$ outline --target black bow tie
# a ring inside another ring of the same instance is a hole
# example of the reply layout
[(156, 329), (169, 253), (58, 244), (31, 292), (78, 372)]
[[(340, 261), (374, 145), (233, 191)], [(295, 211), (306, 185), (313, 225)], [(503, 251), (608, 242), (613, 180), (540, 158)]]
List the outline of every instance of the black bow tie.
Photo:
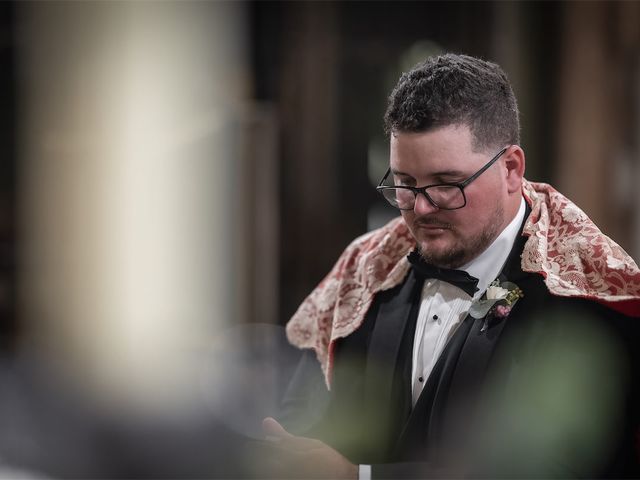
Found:
[(429, 278), (438, 279), (446, 282), (458, 287), (471, 296), (478, 290), (477, 285), (478, 279), (461, 270), (458, 270), (442, 268), (426, 263), (417, 251), (415, 250), (407, 257), (417, 276), (425, 279)]

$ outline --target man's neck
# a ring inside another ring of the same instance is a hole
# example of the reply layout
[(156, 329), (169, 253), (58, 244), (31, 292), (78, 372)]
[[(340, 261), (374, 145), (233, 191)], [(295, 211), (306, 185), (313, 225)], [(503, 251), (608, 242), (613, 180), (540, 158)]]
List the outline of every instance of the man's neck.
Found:
[(460, 269), (479, 279), (477, 297), (481, 295), (489, 285), (500, 273), (507, 259), (520, 230), (524, 217), (526, 209), (524, 198), (521, 197), (519, 207), (509, 223), (487, 249), (474, 259), (461, 267)]

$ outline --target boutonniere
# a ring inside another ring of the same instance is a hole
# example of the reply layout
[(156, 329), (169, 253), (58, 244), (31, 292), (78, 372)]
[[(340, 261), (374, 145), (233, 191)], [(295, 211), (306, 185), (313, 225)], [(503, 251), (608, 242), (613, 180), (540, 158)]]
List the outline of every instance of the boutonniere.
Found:
[(511, 310), (517, 301), (524, 296), (523, 292), (516, 284), (506, 281), (501, 283), (497, 278), (489, 286), (483, 295), (477, 300), (472, 303), (469, 313), (472, 317), (478, 319), (485, 318), (485, 322), (480, 331), (485, 331), (491, 318), (504, 319), (510, 314)]

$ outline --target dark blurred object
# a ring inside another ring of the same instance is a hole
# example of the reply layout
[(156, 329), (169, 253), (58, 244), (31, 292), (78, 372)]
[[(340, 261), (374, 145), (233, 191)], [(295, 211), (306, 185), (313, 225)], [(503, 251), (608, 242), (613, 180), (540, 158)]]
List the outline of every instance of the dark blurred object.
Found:
[(15, 223), (16, 193), (16, 103), (16, 81), (14, 55), (14, 2), (0, 2), (0, 77), (0, 145), (2, 149), (0, 156), (0, 351), (7, 351), (14, 347), (18, 324), (16, 320), (15, 295), (15, 283), (16, 271), (15, 259), (16, 227)]
[(183, 409), (160, 414), (156, 411), (125, 410), (119, 405), (110, 404), (106, 398), (96, 400), (89, 392), (55, 368), (52, 359), (24, 353), (12, 359), (4, 358), (0, 365), (0, 472), (18, 472), (29, 478), (223, 478), (260, 477), (261, 467), (252, 463), (247, 446), (262, 439), (261, 423), (264, 416), (276, 415), (283, 389), (299, 359), (299, 352), (287, 343), (283, 328), (271, 325), (244, 325), (221, 333), (211, 350), (201, 355), (200, 375), (190, 380), (192, 402)]

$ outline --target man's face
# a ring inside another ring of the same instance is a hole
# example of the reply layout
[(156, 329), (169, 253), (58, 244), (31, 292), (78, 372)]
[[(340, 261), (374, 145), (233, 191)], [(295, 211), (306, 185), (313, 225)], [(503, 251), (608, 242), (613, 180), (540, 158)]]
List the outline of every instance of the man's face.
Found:
[[(417, 196), (414, 209), (402, 211), (402, 216), (415, 239), (422, 255), (426, 261), (440, 267), (457, 268), (474, 259), (488, 247), (508, 223), (504, 212), (508, 199), (506, 180), (506, 168), (500, 159), (464, 189), (467, 201), (466, 206), (457, 210), (442, 210), (435, 207), (421, 193)], [(418, 133), (397, 133), (391, 136), (390, 149), (390, 164), (395, 184), (418, 187), (442, 183), (454, 183), (464, 181), (488, 162), (497, 152), (473, 151), (472, 146), (472, 134), (467, 126), (451, 125), (431, 131)]]

